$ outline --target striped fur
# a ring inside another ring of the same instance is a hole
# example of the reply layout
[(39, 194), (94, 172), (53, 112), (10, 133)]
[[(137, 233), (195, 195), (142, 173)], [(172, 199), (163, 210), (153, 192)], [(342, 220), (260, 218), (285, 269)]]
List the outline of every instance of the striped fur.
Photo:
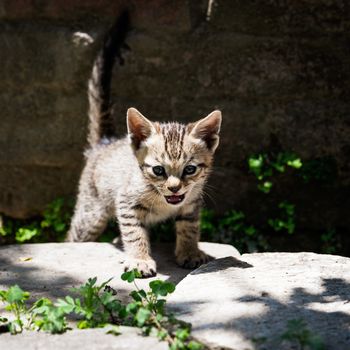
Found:
[[(177, 236), (175, 254), (177, 263), (186, 268), (193, 268), (207, 261), (210, 258), (198, 249), (199, 231), (199, 213), (202, 201), (202, 191), (210, 171), (214, 153), (219, 141), (218, 137), (221, 121), (221, 113), (215, 110), (207, 117), (189, 125), (177, 123), (156, 123), (150, 121), (134, 108), (129, 109), (127, 115), (128, 136), (117, 140), (110, 137), (107, 143), (101, 141), (110, 135), (103, 132), (105, 126), (111, 123), (105, 115), (101, 118), (101, 109), (97, 108), (95, 102), (90, 100), (90, 118), (92, 125), (89, 137), (90, 147), (86, 154), (86, 163), (80, 179), (78, 199), (66, 241), (95, 241), (103, 231), (109, 219), (117, 219), (120, 228), (122, 242), (128, 257), (124, 263), (126, 269), (137, 268), (145, 278), (156, 274), (156, 264), (151, 255), (147, 229), (152, 224), (163, 221), (171, 217), (175, 218)], [(102, 76), (100, 62), (96, 61), (93, 71), (93, 84), (100, 87)], [(184, 170), (187, 165), (196, 167), (194, 174), (186, 174)], [(165, 171), (163, 175), (156, 175), (154, 170), (156, 166), (162, 166)], [(175, 197), (184, 199), (178, 203), (173, 204), (167, 199)]]
[(112, 139), (116, 138), (116, 127), (111, 116), (110, 95), (110, 89), (112, 73), (116, 58), (118, 58), (119, 63), (123, 65), (123, 59), (121, 53), (122, 49), (126, 46), (125, 41), (130, 25), (129, 13), (126, 9), (121, 14), (106, 36), (103, 42), (102, 48), (98, 54), (94, 63), (91, 77), (88, 83), (89, 115), (90, 122), (89, 127), (88, 141), (92, 146), (100, 142), (107, 143)]

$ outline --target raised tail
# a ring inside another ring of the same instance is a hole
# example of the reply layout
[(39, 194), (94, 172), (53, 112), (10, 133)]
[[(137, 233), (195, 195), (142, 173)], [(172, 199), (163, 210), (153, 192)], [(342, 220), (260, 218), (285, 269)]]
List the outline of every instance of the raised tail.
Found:
[(116, 137), (116, 127), (111, 114), (111, 108), (110, 93), (112, 74), (115, 61), (117, 57), (122, 65), (123, 61), (121, 54), (121, 50), (125, 44), (125, 40), (130, 27), (130, 16), (128, 10), (124, 10), (107, 34), (103, 42), (103, 46), (98, 55), (94, 63), (91, 77), (88, 84), (89, 112), (89, 128), (88, 141), (91, 146), (100, 143), (108, 142)]

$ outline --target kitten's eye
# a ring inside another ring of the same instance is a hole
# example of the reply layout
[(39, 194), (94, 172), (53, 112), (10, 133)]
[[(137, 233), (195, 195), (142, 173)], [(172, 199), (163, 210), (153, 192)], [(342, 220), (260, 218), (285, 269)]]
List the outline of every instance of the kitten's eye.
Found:
[(197, 167), (193, 165), (187, 165), (184, 169), (183, 174), (186, 175), (191, 175), (195, 173), (197, 169)]
[(152, 169), (154, 174), (158, 176), (163, 176), (165, 175), (165, 171), (164, 167), (160, 166), (154, 166)]

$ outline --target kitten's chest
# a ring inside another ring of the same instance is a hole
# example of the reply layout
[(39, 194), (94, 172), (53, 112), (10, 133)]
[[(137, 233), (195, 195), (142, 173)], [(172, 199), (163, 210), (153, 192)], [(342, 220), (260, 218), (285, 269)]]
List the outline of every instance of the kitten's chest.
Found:
[(145, 215), (144, 220), (144, 221), (146, 225), (150, 225), (155, 224), (159, 222), (164, 221), (169, 218), (176, 216), (179, 210), (179, 208), (175, 207), (154, 207)]

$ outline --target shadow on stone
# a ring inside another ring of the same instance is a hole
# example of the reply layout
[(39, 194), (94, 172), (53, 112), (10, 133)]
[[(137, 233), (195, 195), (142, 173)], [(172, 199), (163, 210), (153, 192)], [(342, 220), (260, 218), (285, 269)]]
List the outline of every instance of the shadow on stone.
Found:
[[(260, 254), (247, 254), (243, 257), (252, 268), (232, 268), (232, 258), (219, 259), (193, 272), (178, 285), (176, 293), (168, 299), (169, 311), (176, 311), (177, 317), (192, 324), (193, 336), (206, 344), (216, 348), (260, 350), (288, 350), (301, 348), (298, 338), (305, 342), (303, 347), (315, 348), (315, 341), (324, 345), (317, 348), (331, 350), (350, 349), (350, 275), (344, 272), (350, 268), (350, 259), (341, 257), (308, 253), (264, 253)], [(294, 329), (291, 341), (282, 340), (282, 335), (291, 330), (287, 323), (294, 320)], [(208, 272), (218, 272), (206, 275), (203, 271)]]
[[(284, 350), (298, 348), (299, 344), (296, 335), (294, 339), (288, 342), (282, 339), (282, 335), (286, 333), (288, 329), (288, 322), (293, 320), (296, 321), (300, 320), (305, 321), (305, 329), (301, 325), (299, 329), (300, 334), (304, 333), (306, 344), (314, 342), (317, 337), (323, 345), (323, 349), (331, 350), (350, 349), (350, 319), (349, 306), (342, 311), (343, 305), (349, 303), (350, 288), (350, 284), (344, 280), (337, 278), (322, 279), (322, 286), (325, 288), (323, 292), (318, 294), (313, 294), (302, 288), (294, 288), (287, 302), (282, 302), (265, 294), (260, 296), (248, 295), (238, 299), (238, 301), (246, 304), (253, 303), (258, 308), (257, 304), (264, 307), (265, 312), (260, 315), (249, 317), (243, 317), (235, 318), (228, 322), (229, 327), (238, 330), (244, 338), (251, 339), (256, 342), (254, 349), (262, 350), (273, 349)], [(210, 324), (200, 326), (203, 330), (206, 328), (211, 330), (222, 327), (218, 323), (216, 327)], [(307, 333), (306, 329), (310, 330), (308, 336)]]
[[(123, 301), (129, 300), (129, 294), (134, 286), (120, 279), (123, 269), (121, 262), (125, 257), (122, 251), (109, 243), (84, 242), (86, 243), (59, 243), (11, 245), (0, 246), (0, 289), (6, 289), (15, 284), (28, 291), (32, 294), (33, 299), (44, 297), (55, 299), (72, 293), (71, 288), (78, 287), (86, 282), (88, 278), (98, 277), (98, 284), (112, 278), (110, 286), (117, 290), (119, 298)], [(176, 284), (188, 275), (192, 271), (178, 267), (175, 262), (174, 251), (174, 244), (158, 244), (152, 247), (152, 255), (158, 264), (158, 274), (154, 278), (138, 279), (136, 284), (141, 288), (148, 289), (149, 282), (155, 279), (167, 280)], [(232, 246), (219, 244), (205, 243), (200, 243), (201, 249), (217, 258), (228, 255), (239, 254)]]
[[(251, 268), (254, 266), (244, 261), (232, 256), (228, 256), (230, 257), (221, 258), (221, 259), (216, 259), (216, 261), (209, 262), (208, 264), (204, 265), (203, 265), (197, 269), (191, 272), (191, 275), (195, 275), (225, 270), (229, 268), (238, 268), (242, 269)], [(218, 264), (218, 260), (221, 262)]]

